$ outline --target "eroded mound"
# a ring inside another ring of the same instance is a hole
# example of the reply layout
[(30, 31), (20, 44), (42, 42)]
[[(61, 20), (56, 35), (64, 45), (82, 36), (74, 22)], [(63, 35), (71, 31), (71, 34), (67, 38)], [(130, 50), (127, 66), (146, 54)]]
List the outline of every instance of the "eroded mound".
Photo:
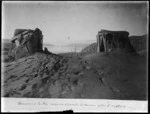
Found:
[(50, 55), (39, 53), (35, 54), (35, 55), (20, 59), (18, 61), (14, 61), (9, 63), (5, 63), (4, 65), (3, 74), (4, 74), (3, 78), (3, 82), (2, 86), (4, 91), (3, 92), (2, 96), (7, 97), (27, 97), (32, 98), (32, 97), (36, 98), (40, 98), (44, 97), (46, 98), (57, 97), (55, 98), (62, 97), (68, 97), (72, 98), (77, 97), (81, 97), (78, 91), (81, 91), (83, 85), (81, 83), (81, 77), (82, 73), (81, 73), (84, 68), (83, 65), (80, 65), (80, 62), (74, 62), (78, 60), (76, 60), (68, 59), (68, 58), (56, 55)]

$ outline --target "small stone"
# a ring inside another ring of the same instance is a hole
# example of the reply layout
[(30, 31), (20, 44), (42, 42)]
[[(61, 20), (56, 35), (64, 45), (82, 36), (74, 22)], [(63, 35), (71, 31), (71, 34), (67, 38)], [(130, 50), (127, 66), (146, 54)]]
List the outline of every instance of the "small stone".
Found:
[(90, 67), (88, 66), (86, 66), (86, 69), (90, 69)]
[(41, 88), (40, 87), (39, 92), (41, 92), (45, 89)]
[(84, 75), (84, 74), (85, 73), (81, 72), (80, 71), (79, 76)]

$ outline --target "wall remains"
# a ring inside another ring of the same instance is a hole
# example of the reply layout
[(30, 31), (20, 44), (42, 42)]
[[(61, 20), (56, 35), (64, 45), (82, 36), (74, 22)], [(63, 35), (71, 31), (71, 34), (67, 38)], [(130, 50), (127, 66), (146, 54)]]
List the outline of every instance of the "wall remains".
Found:
[(36, 28), (35, 30), (25, 29), (16, 29), (14, 35), (14, 36), (11, 41), (12, 41), (12, 44), (15, 44), (15, 48), (14, 46), (13, 49), (10, 50), (12, 50), (10, 55), (14, 57), (16, 59), (17, 59), (31, 55), (37, 52), (43, 51), (43, 38), (42, 31), (40, 29)]
[(134, 52), (134, 50), (130, 43), (129, 38), (128, 39), (129, 33), (126, 31), (112, 31), (106, 30), (102, 30), (98, 32), (97, 37), (97, 52), (109, 52), (116, 48), (121, 48), (123, 50), (130, 52)]

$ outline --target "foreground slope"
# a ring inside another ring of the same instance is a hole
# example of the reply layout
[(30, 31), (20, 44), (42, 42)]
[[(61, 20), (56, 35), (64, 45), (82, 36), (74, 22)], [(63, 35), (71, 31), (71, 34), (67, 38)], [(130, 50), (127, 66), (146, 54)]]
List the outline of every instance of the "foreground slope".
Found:
[(2, 88), (2, 97), (17, 97), (40, 98), (80, 98), (103, 99), (121, 99), (130, 100), (128, 99), (137, 100), (143, 100), (147, 99), (147, 61), (145, 56), (140, 56), (136, 54), (126, 54), (120, 51), (121, 50), (117, 50), (110, 53), (95, 53), (88, 55), (80, 56), (83, 54), (77, 53), (56, 55), (52, 54), (36, 53), (35, 55), (20, 59), (17, 61), (6, 63), (3, 62), (4, 67), (2, 74), (2, 81), (3, 79)]

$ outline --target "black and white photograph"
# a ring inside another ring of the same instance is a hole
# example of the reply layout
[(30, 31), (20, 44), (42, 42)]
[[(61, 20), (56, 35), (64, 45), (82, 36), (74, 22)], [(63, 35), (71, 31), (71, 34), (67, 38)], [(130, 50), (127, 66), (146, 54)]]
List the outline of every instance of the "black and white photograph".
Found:
[[(116, 112), (120, 111), (144, 112), (148, 112), (148, 44), (149, 36), (148, 32), (149, 20), (149, 6), (148, 2), (130, 1), (119, 2), (115, 1), (94, 1), (96, 2), (88, 1), (19, 1), (2, 1), (2, 18), (1, 55), (1, 100), (3, 97), (3, 108), (6, 111), (21, 111), (21, 106), (26, 108), (29, 107), (30, 111), (35, 109), (32, 106), (38, 105), (38, 112), (40, 107), (48, 107), (48, 103), (56, 103), (56, 109), (60, 109), (58, 105), (64, 102), (74, 103), (76, 104), (69, 105), (72, 107), (78, 106), (82, 112), (86, 111), (80, 106), (84, 106), (91, 111), (100, 110), (100, 106), (107, 110), (103, 112), (111, 111), (107, 107), (115, 108)], [(127, 110), (126, 106), (120, 106), (125, 102), (130, 105), (130, 101), (139, 106)], [(109, 104), (97, 105), (93, 103), (101, 103), (104, 101)], [(119, 105), (114, 105), (108, 100), (120, 103)], [(86, 105), (86, 101), (93, 104)], [(13, 110), (7, 109), (7, 104), (10, 109), (12, 107)], [(116, 109), (121, 107), (123, 109)], [(75, 103), (77, 101), (81, 103)], [(143, 102), (146, 105), (142, 105)]]

